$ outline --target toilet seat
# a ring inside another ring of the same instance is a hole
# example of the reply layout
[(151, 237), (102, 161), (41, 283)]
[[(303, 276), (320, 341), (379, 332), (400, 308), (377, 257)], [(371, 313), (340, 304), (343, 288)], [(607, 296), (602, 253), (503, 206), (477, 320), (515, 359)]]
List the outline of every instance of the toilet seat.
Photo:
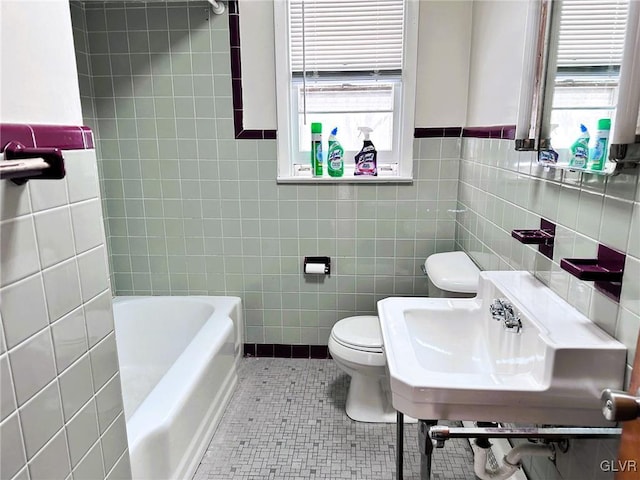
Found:
[(331, 332), (331, 337), (338, 343), (345, 347), (369, 353), (383, 353), (382, 338), (378, 317), (376, 316), (355, 316), (343, 319), (336, 323)]

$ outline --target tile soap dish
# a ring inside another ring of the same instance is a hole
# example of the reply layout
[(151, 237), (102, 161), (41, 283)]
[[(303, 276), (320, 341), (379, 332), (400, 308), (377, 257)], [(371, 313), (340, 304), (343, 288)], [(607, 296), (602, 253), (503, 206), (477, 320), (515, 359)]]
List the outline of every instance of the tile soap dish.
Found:
[(625, 261), (627, 255), (600, 244), (598, 248), (597, 258), (584, 259), (578, 258), (562, 258), (560, 264), (561, 268), (581, 280), (588, 281), (594, 281), (597, 289), (614, 300), (619, 301)]
[(511, 232), (511, 236), (520, 242), (524, 244), (539, 245), (539, 252), (551, 259), (553, 258), (553, 250), (556, 225), (551, 222), (541, 218), (539, 229), (516, 229)]
[(511, 236), (516, 239), (521, 243), (526, 244), (546, 244), (548, 245), (553, 244), (554, 239), (554, 235), (551, 233), (543, 230), (537, 229), (518, 229), (511, 232)]

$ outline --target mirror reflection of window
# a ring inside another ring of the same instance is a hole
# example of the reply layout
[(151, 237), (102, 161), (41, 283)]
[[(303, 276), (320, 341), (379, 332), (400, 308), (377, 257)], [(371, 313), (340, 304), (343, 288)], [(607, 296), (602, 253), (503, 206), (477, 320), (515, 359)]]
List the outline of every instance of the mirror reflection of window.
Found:
[(562, 0), (560, 11), (561, 15), (559, 23), (557, 62), (550, 128), (551, 144), (560, 155), (559, 162), (569, 162), (570, 147), (581, 135), (581, 125), (585, 126), (593, 144), (599, 119), (613, 119), (617, 101), (619, 77), (627, 19), (629, 0)]

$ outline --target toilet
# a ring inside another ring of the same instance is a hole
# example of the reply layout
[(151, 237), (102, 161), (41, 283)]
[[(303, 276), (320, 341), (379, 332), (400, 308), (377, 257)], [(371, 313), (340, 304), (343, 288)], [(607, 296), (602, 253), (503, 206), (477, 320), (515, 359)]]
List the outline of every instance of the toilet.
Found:
[[(346, 413), (354, 421), (374, 423), (396, 423), (396, 412), (391, 403), (391, 394), (378, 316), (352, 316), (340, 320), (333, 326), (328, 343), (329, 350), (338, 367), (351, 377), (346, 403)], [(463, 252), (447, 252), (428, 256), (423, 269), (429, 278), (428, 291), (430, 297), (474, 297), (477, 290), (479, 270), (470, 258)], [(405, 416), (405, 421), (416, 421), (409, 418)]]
[(458, 251), (454, 252), (447, 252), (430, 255), (425, 261), (423, 271), (427, 275), (428, 283), (428, 296), (436, 298), (467, 298), (474, 297), (477, 292), (479, 273), (479, 269), (473, 262), (465, 252)]

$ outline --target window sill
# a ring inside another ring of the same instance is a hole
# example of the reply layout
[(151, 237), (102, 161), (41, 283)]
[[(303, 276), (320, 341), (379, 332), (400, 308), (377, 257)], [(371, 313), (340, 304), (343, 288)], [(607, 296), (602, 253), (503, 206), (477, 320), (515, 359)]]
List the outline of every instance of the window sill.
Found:
[(343, 183), (364, 184), (372, 184), (391, 183), (395, 184), (404, 183), (413, 183), (413, 177), (387, 176), (360, 176), (346, 175), (342, 177), (332, 177), (328, 176), (318, 177), (288, 176), (277, 176), (277, 184), (339, 184)]

